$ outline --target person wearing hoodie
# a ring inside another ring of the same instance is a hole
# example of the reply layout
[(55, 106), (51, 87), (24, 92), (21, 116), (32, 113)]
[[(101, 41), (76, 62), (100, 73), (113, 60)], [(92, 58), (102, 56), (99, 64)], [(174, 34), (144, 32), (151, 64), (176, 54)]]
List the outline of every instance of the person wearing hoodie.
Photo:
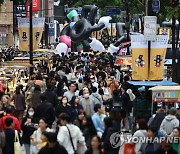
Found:
[(160, 129), (160, 133), (165, 137), (171, 136), (174, 128), (177, 127), (179, 127), (179, 121), (176, 117), (177, 109), (174, 107), (172, 107), (169, 111), (169, 113), (164, 119), (161, 124)]
[(96, 87), (92, 87), (92, 93), (90, 97), (92, 97), (95, 101), (96, 103), (94, 104), (103, 104), (103, 101), (101, 95), (97, 92), (97, 88)]

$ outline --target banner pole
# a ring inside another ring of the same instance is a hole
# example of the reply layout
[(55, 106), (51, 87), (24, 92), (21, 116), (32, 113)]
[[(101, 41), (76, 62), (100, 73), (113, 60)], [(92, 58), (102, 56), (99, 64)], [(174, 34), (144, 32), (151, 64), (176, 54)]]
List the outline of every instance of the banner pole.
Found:
[(29, 44), (29, 57), (30, 55), (29, 59), (31, 61), (29, 61), (31, 66), (30, 67), (30, 75), (32, 75), (33, 71), (33, 30), (32, 15), (32, 0), (30, 0), (30, 28), (29, 26), (30, 30), (30, 34), (28, 35), (30, 35), (29, 39), (30, 37)]
[[(150, 74), (150, 64), (151, 56), (150, 58), (151, 54), (150, 55), (151, 47), (151, 41), (148, 41), (148, 78), (149, 78)], [(149, 79), (148, 79), (148, 80), (149, 80)]]

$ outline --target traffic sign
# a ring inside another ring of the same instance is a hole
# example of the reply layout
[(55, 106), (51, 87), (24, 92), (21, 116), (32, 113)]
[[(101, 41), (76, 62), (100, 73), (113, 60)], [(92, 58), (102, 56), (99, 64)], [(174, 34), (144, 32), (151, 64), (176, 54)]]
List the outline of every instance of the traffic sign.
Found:
[(48, 36), (49, 35), (50, 36), (54, 36), (55, 35), (54, 32), (54, 28), (49, 28)]
[(160, 0), (153, 0), (152, 4), (152, 8), (153, 12), (158, 13), (160, 10)]
[(144, 36), (145, 40), (147, 40), (152, 41), (156, 39), (157, 27), (157, 17), (155, 16), (145, 16), (144, 19)]
[(120, 9), (116, 8), (109, 8), (105, 10), (107, 16), (108, 15), (120, 15), (120, 11), (121, 13)]

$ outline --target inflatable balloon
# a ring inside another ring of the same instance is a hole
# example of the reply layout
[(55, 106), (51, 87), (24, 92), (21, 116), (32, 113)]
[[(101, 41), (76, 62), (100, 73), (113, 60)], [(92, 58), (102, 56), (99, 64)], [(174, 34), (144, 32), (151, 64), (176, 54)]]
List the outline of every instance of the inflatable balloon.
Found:
[(117, 53), (118, 52), (120, 48), (119, 47), (120, 44), (126, 41), (126, 38), (123, 36), (117, 40), (114, 44), (115, 45), (111, 44), (110, 45), (109, 49), (108, 47), (108, 52), (112, 54), (115, 53)]
[(109, 24), (109, 21), (113, 19), (109, 16), (103, 16), (105, 17), (101, 17), (98, 22), (98, 24), (99, 24), (103, 23), (105, 26), (105, 28), (107, 28)]
[(72, 20), (73, 17), (78, 16), (78, 14), (76, 10), (73, 10), (71, 11), (67, 14), (67, 18), (70, 20)]
[(70, 24), (70, 28), (71, 30), (76, 22), (71, 22)]
[(103, 45), (100, 41), (95, 38), (92, 38), (92, 42), (90, 43), (89, 43), (92, 50), (94, 51), (98, 51), (103, 52), (105, 49)]
[(67, 24), (63, 29), (61, 32), (60, 36), (63, 35), (71, 36), (70, 35), (70, 24)]
[(117, 47), (112, 44), (110, 44), (110, 46), (108, 48), (108, 52), (112, 54), (113, 56), (113, 54), (118, 52), (119, 48), (120, 47)]
[(67, 54), (68, 50), (68, 46), (64, 43), (59, 43), (56, 48), (56, 54), (62, 55), (60, 54), (62, 53)]
[(83, 46), (84, 45), (80, 44), (77, 46), (77, 52), (82, 52), (83, 50)]
[(101, 30), (104, 26), (104, 23), (101, 23), (97, 25), (92, 26), (88, 20), (83, 18), (83, 19), (80, 20), (76, 22), (72, 29), (70, 34), (71, 38), (72, 41), (76, 43), (80, 43), (81, 41), (85, 40), (90, 37), (90, 36), (93, 31), (97, 31)]
[(86, 18), (91, 24), (92, 25), (96, 24), (95, 23), (95, 19), (97, 12), (98, 9), (97, 6), (93, 5), (94, 6), (90, 5), (84, 5), (82, 8), (81, 16), (82, 18)]
[(65, 35), (61, 35), (60, 38), (60, 40), (63, 44), (64, 42), (67, 46), (71, 47), (71, 38), (69, 36)]

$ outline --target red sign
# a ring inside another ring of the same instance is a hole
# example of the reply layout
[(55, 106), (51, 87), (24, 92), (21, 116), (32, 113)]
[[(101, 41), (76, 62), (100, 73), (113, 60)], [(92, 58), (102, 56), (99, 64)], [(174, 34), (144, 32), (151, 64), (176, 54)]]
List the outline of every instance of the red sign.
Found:
[(40, 0), (32, 0), (32, 11), (39, 11), (40, 9)]
[[(40, 9), (40, 0), (32, 0), (32, 11), (39, 11)], [(26, 15), (27, 19), (29, 16), (30, 8), (30, 4), (28, 0), (26, 3)]]
[(132, 65), (132, 57), (116, 57), (115, 64), (118, 65)]

